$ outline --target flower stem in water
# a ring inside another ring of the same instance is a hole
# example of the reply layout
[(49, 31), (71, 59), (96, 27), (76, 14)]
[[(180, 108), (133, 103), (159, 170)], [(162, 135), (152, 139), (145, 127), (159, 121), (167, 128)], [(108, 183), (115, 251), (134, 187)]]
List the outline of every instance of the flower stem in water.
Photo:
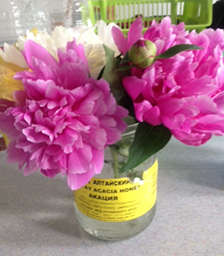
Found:
[(118, 167), (119, 167), (118, 160), (118, 153), (116, 147), (117, 146), (112, 146), (111, 147), (110, 146), (112, 155), (113, 159), (113, 163), (114, 175), (115, 178), (119, 178), (119, 174)]

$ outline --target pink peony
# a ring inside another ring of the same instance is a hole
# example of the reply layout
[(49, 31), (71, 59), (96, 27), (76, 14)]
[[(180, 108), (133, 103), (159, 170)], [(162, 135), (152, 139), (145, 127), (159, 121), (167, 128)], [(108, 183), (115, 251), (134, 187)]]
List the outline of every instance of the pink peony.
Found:
[[(178, 44), (194, 44), (203, 48), (202, 50), (188, 51), (182, 52), (168, 59), (156, 60), (150, 67), (143, 70), (132, 68), (131, 72), (131, 76), (124, 77), (122, 81), (127, 92), (133, 100), (136, 118), (141, 122), (145, 121), (154, 126), (162, 124), (167, 127), (176, 138), (186, 144), (198, 146), (204, 143), (211, 138), (212, 134), (219, 135), (224, 135), (224, 64), (223, 60), (224, 42), (224, 31), (218, 30), (207, 29), (198, 34), (194, 31), (190, 32), (185, 31), (184, 24), (175, 25), (171, 25), (170, 18), (166, 17), (159, 24), (154, 21), (151, 26), (145, 33), (143, 37), (153, 42), (157, 48), (157, 55), (162, 53), (171, 47)], [(130, 42), (137, 40), (136, 35), (129, 34), (128, 40), (124, 40), (115, 27), (114, 29), (115, 42), (117, 42), (119, 50), (124, 53), (130, 49)], [(132, 24), (130, 31), (134, 31), (139, 28), (139, 19)]]
[(115, 144), (121, 137), (121, 133), (125, 131), (126, 125), (121, 119), (127, 115), (127, 110), (117, 105), (115, 100), (110, 91), (108, 83), (104, 80), (97, 80), (89, 77), (87, 64), (82, 45), (76, 45), (75, 41), (68, 43), (65, 54), (59, 48), (58, 53), (59, 62), (53, 58), (48, 51), (33, 41), (27, 41), (25, 45), (25, 50), (23, 53), (31, 71), (25, 71), (17, 73), (15, 79), (21, 80), (24, 85), (25, 91), (17, 91), (14, 95), (16, 102), (16, 106), (8, 108), (5, 112), (0, 114), (1, 121), (0, 128), (7, 135), (11, 141), (7, 149), (8, 157), (8, 161), (19, 165), (19, 168), (24, 170), (24, 176), (39, 170), (45, 175), (52, 178), (57, 174), (67, 175), (68, 185), (72, 190), (76, 190), (84, 185), (96, 174), (101, 172), (104, 162), (104, 150), (107, 145)]

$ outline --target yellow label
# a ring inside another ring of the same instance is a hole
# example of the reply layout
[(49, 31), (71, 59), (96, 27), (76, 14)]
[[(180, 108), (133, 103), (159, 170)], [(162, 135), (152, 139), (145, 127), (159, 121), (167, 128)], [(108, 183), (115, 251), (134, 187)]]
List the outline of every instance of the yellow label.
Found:
[(131, 182), (128, 178), (110, 179), (106, 179), (92, 178), (88, 184), (80, 189), (74, 191), (74, 197), (76, 205), (80, 212), (89, 217), (97, 220), (109, 222), (118, 222), (131, 220), (140, 217), (149, 211), (154, 205), (156, 201), (157, 191), (157, 180), (158, 162), (156, 161), (148, 170), (143, 173), (143, 179), (138, 182)]

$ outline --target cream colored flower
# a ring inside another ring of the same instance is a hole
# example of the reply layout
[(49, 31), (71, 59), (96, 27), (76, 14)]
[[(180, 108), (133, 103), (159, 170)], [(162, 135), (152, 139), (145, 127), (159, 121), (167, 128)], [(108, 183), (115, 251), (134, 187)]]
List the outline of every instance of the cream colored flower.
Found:
[(0, 99), (5, 99), (7, 100), (14, 101), (13, 96), (13, 92), (16, 90), (25, 90), (21, 81), (15, 80), (13, 78), (15, 74), (19, 71), (25, 70), (14, 64), (7, 62), (5, 62), (0, 56)]
[(31, 32), (27, 31), (26, 37), (20, 37), (16, 45), (20, 50), (24, 50), (24, 45), (27, 40), (32, 40), (36, 42), (42, 46), (48, 51), (58, 60), (57, 53), (58, 48), (65, 50), (68, 41), (72, 41), (75, 37), (77, 42), (77, 43), (81, 43), (84, 47), (85, 53), (90, 69), (90, 73), (92, 77), (97, 78), (101, 70), (105, 64), (105, 56), (103, 47), (101, 39), (98, 37), (94, 31), (95, 27), (90, 28), (86, 26), (80, 26), (72, 28), (66, 28), (61, 26), (57, 26), (51, 33), (50, 35), (45, 31), (35, 34)]
[(104, 21), (100, 20), (101, 21), (98, 21), (96, 25), (97, 27), (98, 35), (101, 40), (101, 42), (107, 46), (115, 52), (115, 56), (121, 55), (113, 39), (111, 31), (114, 26), (118, 27), (115, 23), (111, 23), (107, 25)]
[(13, 45), (8, 45), (6, 42), (4, 45), (4, 50), (3, 52), (0, 48), (0, 55), (1, 59), (5, 61), (5, 62), (12, 63), (22, 68), (28, 68), (28, 66), (21, 52)]
[(56, 46), (51, 38), (51, 37), (46, 31), (34, 33), (31, 31), (27, 31), (26, 36), (22, 37), (19, 37), (18, 41), (16, 44), (19, 50), (24, 50), (25, 48), (25, 43), (27, 40), (31, 40), (34, 41), (42, 46), (48, 51), (52, 54), (51, 55), (57, 58), (57, 50)]
[[(14, 46), (4, 45), (5, 52), (4, 53), (1, 49), (0, 52), (0, 99), (8, 100), (10, 101), (14, 101), (13, 95), (14, 91), (19, 90), (25, 90), (21, 81), (15, 80), (13, 78), (15, 74), (19, 71), (25, 70), (22, 67), (28, 66), (27, 65), (23, 56), (23, 55), (18, 54), (20, 53)], [(9, 141), (6, 135), (2, 134), (4, 138), (5, 144), (7, 146), (9, 142)], [(15, 54), (13, 59), (13, 53)]]
[(92, 77), (97, 78), (100, 72), (104, 66), (105, 64), (105, 55), (103, 45), (101, 39), (98, 37), (94, 31), (95, 27), (91, 27), (91, 28), (85, 26), (81, 26), (79, 27), (75, 27), (74, 30), (74, 35), (77, 41), (77, 43), (81, 43), (84, 47), (86, 57), (89, 65), (90, 73)]
[[(72, 28), (67, 28), (60, 26), (58, 26), (49, 34), (45, 31), (38, 32), (37, 30), (27, 31), (26, 36), (22, 37), (19, 37), (18, 41), (15, 46), (6, 44), (4, 46), (4, 51), (0, 50), (0, 56), (5, 62), (12, 63), (22, 68), (28, 68), (27, 64), (21, 52), (24, 48), (25, 42), (28, 40), (32, 40), (36, 42), (45, 48), (56, 59), (58, 59), (57, 52), (58, 48), (65, 50), (68, 41), (72, 41), (75, 37), (77, 42), (77, 43), (81, 43), (84, 47), (86, 57), (89, 65), (90, 73), (91, 77), (97, 78), (100, 72), (105, 64), (105, 55), (103, 45), (104, 44), (110, 48), (115, 51), (115, 56), (120, 54), (115, 44), (111, 34), (111, 30), (113, 26), (117, 26), (113, 23), (106, 25), (104, 21), (100, 21), (93, 27), (84, 26), (79, 26)], [(94, 32), (97, 28), (98, 35)]]

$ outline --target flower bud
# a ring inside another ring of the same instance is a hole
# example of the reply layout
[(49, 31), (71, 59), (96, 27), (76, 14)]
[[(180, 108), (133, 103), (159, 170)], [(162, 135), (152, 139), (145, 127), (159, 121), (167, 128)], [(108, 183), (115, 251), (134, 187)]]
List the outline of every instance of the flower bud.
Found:
[(150, 66), (153, 62), (157, 51), (156, 46), (152, 41), (145, 39), (141, 38), (143, 39), (140, 39), (133, 44), (128, 53), (129, 58), (132, 63), (137, 67), (141, 69), (144, 69)]

